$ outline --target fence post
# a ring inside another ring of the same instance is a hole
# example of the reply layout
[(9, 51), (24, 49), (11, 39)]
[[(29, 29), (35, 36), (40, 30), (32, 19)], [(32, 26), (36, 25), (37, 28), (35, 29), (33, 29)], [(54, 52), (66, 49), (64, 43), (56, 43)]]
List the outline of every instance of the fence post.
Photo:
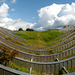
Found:
[[(30, 69), (30, 75), (32, 71), (32, 63)], [(29, 60), (32, 62), (33, 60), (34, 59)]]

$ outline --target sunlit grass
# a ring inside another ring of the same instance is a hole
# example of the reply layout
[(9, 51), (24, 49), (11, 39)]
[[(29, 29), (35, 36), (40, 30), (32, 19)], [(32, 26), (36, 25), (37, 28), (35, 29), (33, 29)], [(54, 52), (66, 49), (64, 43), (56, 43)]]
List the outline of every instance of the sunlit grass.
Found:
[(64, 35), (64, 33), (63, 32), (59, 32), (59, 30), (58, 29), (54, 29), (54, 30), (40, 31), (18, 31), (13, 34), (15, 34), (25, 39), (26, 40), (24, 40), (26, 44), (33, 46), (41, 47), (45, 46), (49, 46), (50, 44), (51, 43), (57, 40), (57, 38)]

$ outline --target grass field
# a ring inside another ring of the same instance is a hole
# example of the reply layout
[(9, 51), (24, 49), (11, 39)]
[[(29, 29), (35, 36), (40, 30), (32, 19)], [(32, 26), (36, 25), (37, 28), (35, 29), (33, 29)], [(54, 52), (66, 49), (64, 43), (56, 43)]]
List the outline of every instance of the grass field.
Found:
[[(31, 46), (42, 47), (46, 47), (47, 46), (54, 45), (50, 43), (52, 43), (64, 37), (61, 37), (66, 33), (62, 32), (61, 32), (57, 29), (53, 29), (55, 30), (40, 31), (17, 31), (13, 32), (14, 34), (19, 36), (23, 38), (25, 38), (21, 40), (23, 41), (27, 44)], [(9, 62), (7, 66), (14, 69), (28, 73), (30, 73), (30, 68), (27, 68), (26, 66), (19, 64), (20, 62), (17, 64), (18, 63), (14, 60), (13, 60)], [(9, 37), (5, 37), (3, 36), (6, 40), (8, 40), (17, 44), (21, 44), (20, 45), (23, 43), (17, 43), (19, 42)], [(74, 46), (75, 46), (75, 45), (71, 45), (73, 46), (69, 46), (68, 48), (61, 50), (57, 52), (52, 52), (46, 55), (54, 54), (57, 53), (62, 52)], [(32, 74), (41, 75), (45, 75), (45, 73), (32, 70)], [(60, 61), (71, 57), (75, 56), (75, 54), (74, 54), (67, 56), (62, 59), (59, 59)], [(59, 46), (51, 48), (51, 49), (56, 48), (63, 45), (64, 44), (65, 44), (75, 39), (70, 39), (72, 40), (69, 40), (65, 43), (59, 45)], [(73, 69), (66, 69), (70, 72), (74, 72), (75, 71), (75, 67), (71, 68)], [(59, 75), (58, 71), (55, 75)], [(53, 60), (49, 61), (52, 62), (56, 62)], [(26, 63), (22, 62), (20, 63), (24, 64)], [(72, 35), (69, 37), (67, 37), (70, 38), (72, 36), (74, 36)], [(0, 35), (1, 37), (2, 35), (0, 33)], [(9, 46), (14, 47), (12, 45)], [(35, 55), (39, 55), (41, 54), (37, 54)], [(19, 40), (21, 39), (16, 38)], [(63, 40), (67, 40), (66, 39), (68, 38), (65, 39)], [(37, 62), (39, 61), (34, 61)], [(61, 72), (64, 73), (66, 72)], [(55, 42), (54, 44), (56, 44)]]
[(59, 40), (57, 38), (62, 36), (66, 33), (61, 32), (60, 33), (58, 29), (54, 29), (54, 30), (40, 31), (17, 31), (13, 34), (15, 34), (25, 39), (25, 41), (24, 39), (25, 43), (31, 46), (35, 46), (39, 47), (50, 46), (50, 43), (55, 42), (53, 41)]

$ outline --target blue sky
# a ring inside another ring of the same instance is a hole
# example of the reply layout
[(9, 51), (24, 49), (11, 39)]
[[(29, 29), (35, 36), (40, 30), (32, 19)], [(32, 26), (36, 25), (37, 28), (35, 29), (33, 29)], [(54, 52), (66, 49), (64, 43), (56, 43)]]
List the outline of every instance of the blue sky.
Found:
[[(40, 10), (40, 8), (47, 6), (48, 6), (54, 3), (59, 4), (66, 4), (67, 3), (72, 4), (70, 3), (75, 2), (75, 0), (16, 0), (16, 2), (14, 3), (10, 3), (9, 4), (10, 0), (7, 0), (6, 2), (12, 10), (13, 7), (15, 10), (14, 12), (9, 11), (9, 17), (15, 19), (21, 18), (23, 20), (27, 22), (34, 23), (38, 21), (38, 10)], [(34, 18), (35, 18), (35, 19), (34, 20)]]
[(66, 25), (66, 26), (69, 25), (75, 25), (75, 0), (0, 0), (0, 19), (1, 23), (0, 21), (0, 26), (13, 30), (15, 30), (21, 27), (22, 28), (25, 30), (27, 28), (32, 28), (36, 30), (45, 30), (50, 29), (61, 28)]

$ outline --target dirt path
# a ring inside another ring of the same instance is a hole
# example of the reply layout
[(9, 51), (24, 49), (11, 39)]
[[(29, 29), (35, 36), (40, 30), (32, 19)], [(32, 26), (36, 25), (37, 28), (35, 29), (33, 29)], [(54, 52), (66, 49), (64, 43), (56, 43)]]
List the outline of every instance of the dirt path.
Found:
[(40, 34), (38, 32), (38, 40), (39, 44), (38, 42), (39, 46), (40, 48), (42, 46), (42, 42), (39, 37), (40, 37)]

